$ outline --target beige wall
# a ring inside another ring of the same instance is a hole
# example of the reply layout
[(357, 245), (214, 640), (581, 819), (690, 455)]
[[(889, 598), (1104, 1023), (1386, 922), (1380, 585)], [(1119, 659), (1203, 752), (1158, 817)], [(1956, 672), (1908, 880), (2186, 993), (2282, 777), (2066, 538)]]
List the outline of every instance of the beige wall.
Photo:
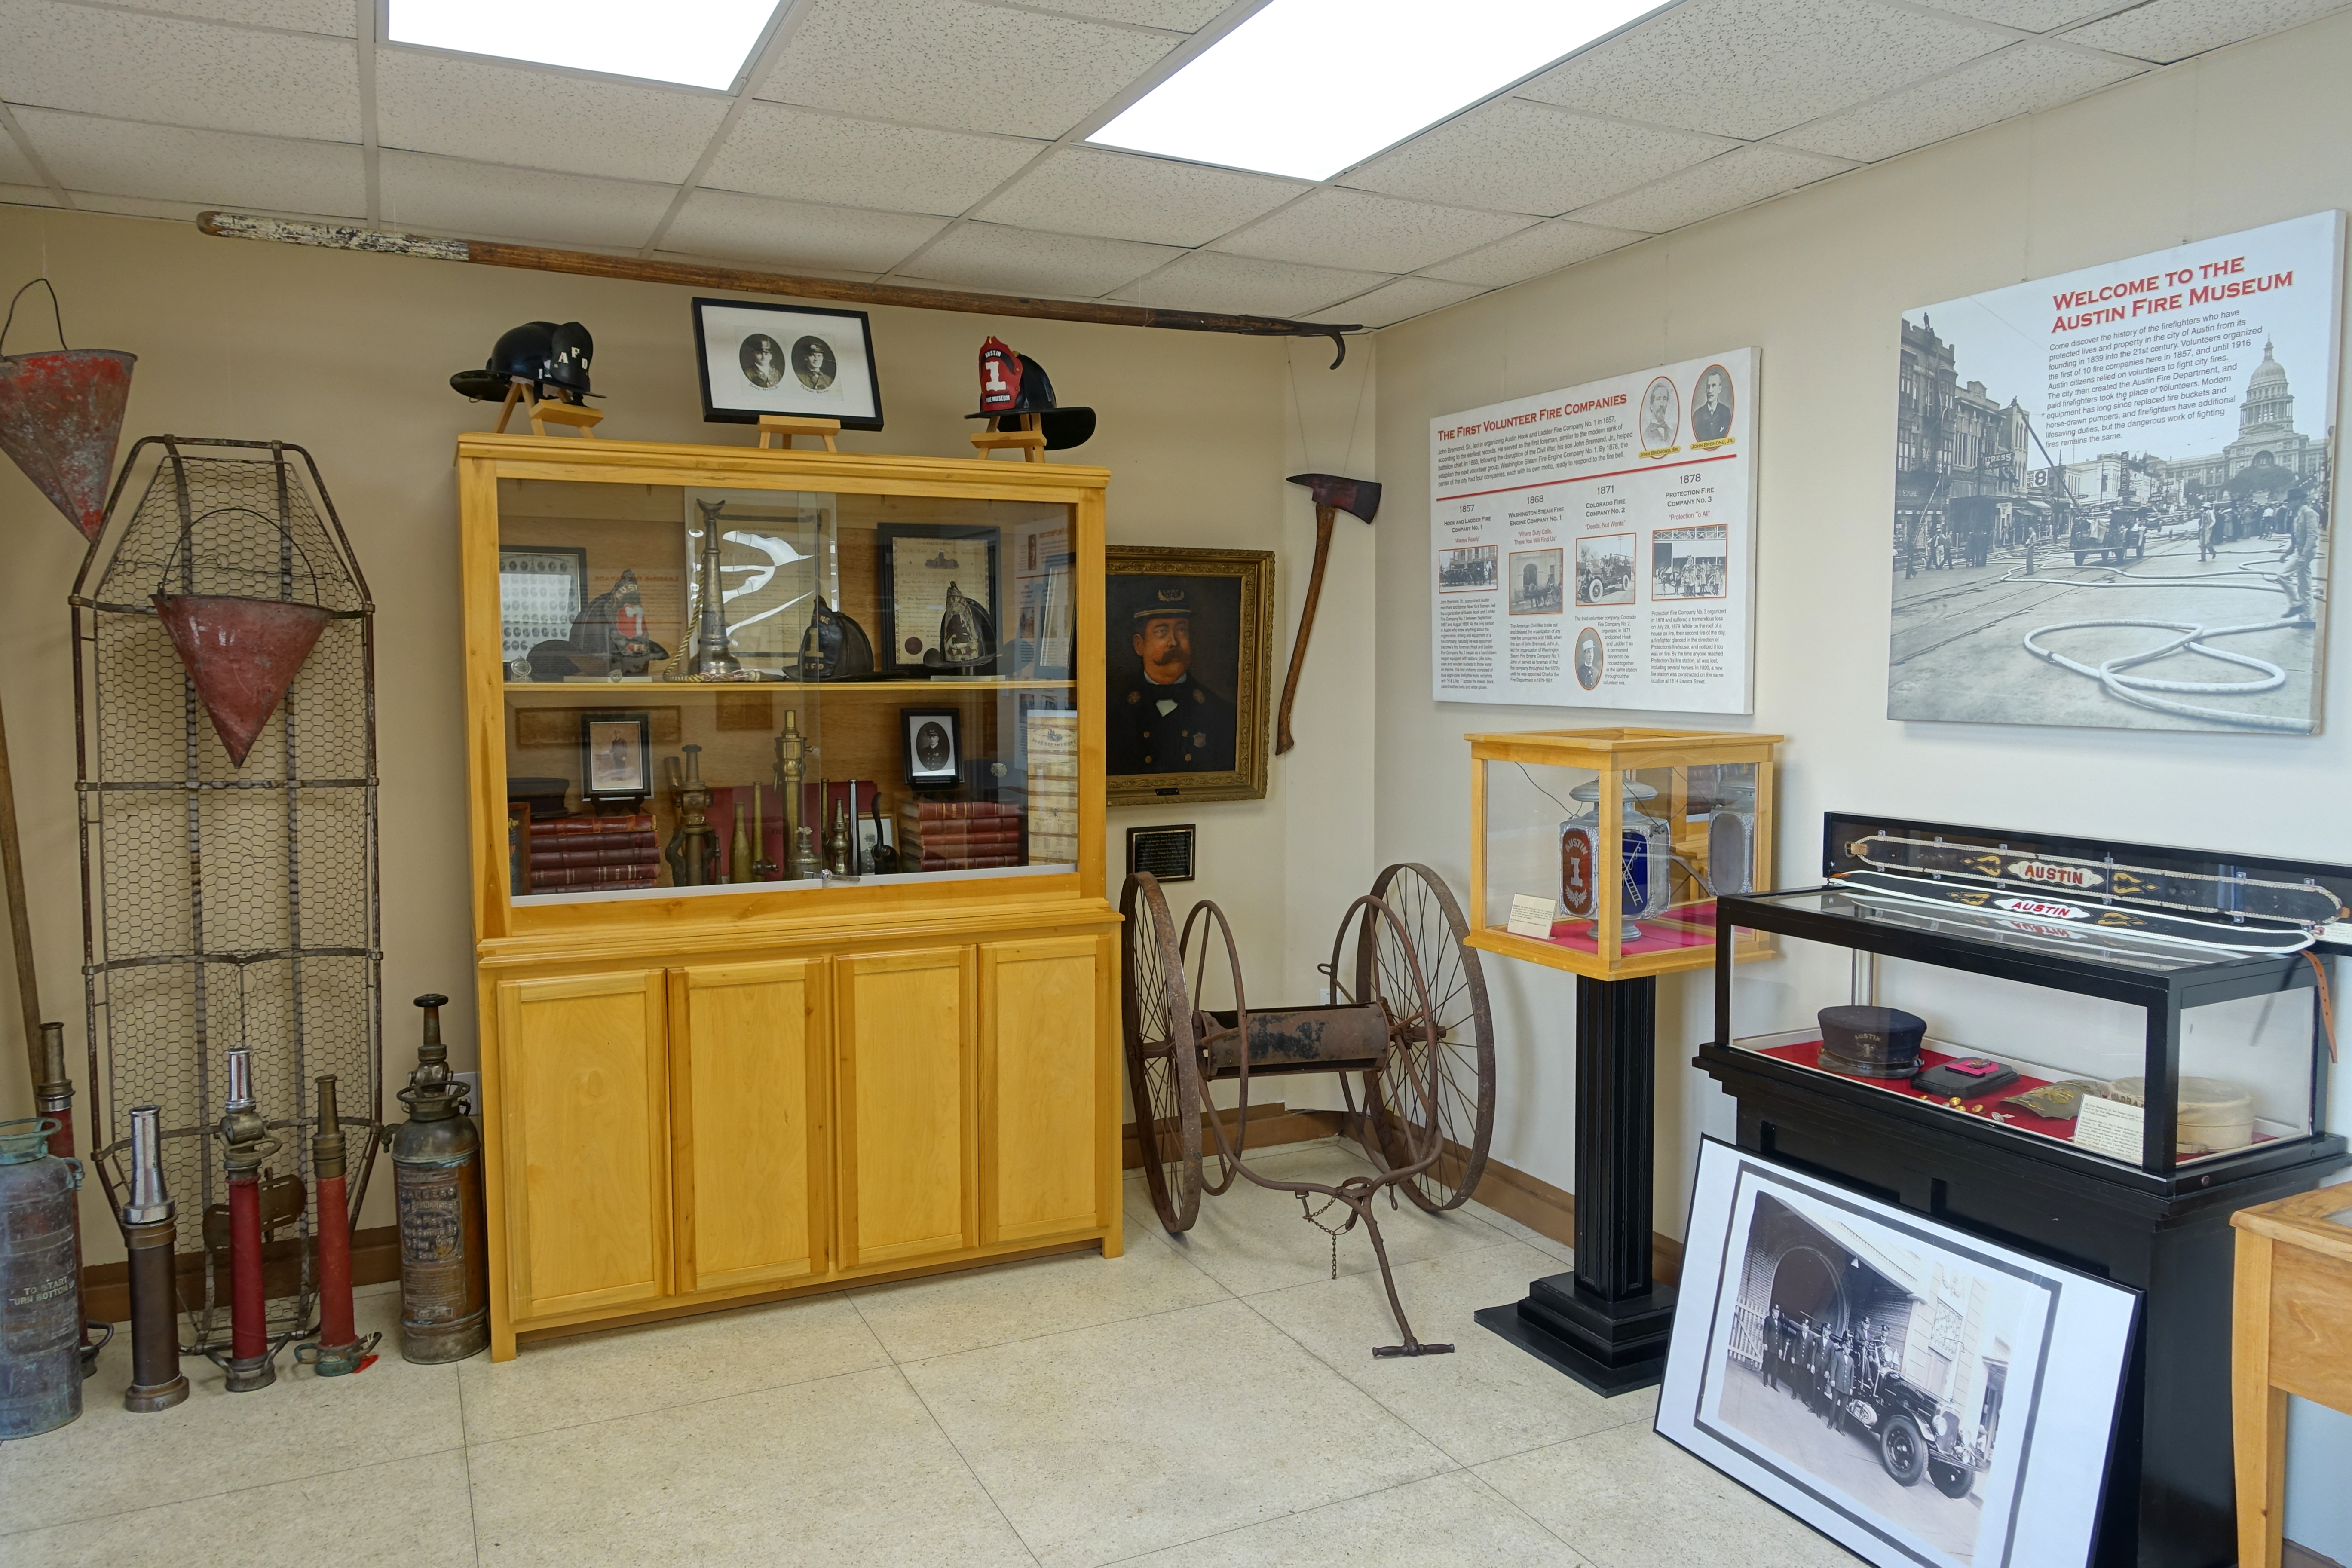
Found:
[[(596, 335), (595, 375), (612, 437), (749, 444), (748, 431), (700, 422), (685, 289), (205, 238), (186, 225), (0, 206), (0, 279), (9, 287), (45, 269), (58, 287), (72, 342), (138, 353), (124, 444), (153, 432), (286, 439), (314, 453), (376, 599), (387, 1078), (396, 1086), (414, 1061), (415, 994), (450, 993), (449, 1037), (461, 1067), (474, 1059), (452, 446), (460, 430), (488, 428), (492, 412), (448, 391), (448, 374), (481, 361), (499, 331), (524, 319), (583, 320)], [(1282, 482), (1304, 452), (1332, 462), (1370, 356), (1327, 376), (1328, 354), (1302, 346), (1294, 396), (1286, 342), (887, 310), (873, 314), (887, 428), (843, 437), (845, 448), (967, 456), (977, 345), (992, 331), (1047, 364), (1063, 398), (1098, 408), (1102, 433), (1071, 458), (1111, 469), (1108, 535), (1113, 542), (1277, 549), (1278, 649), (1286, 651), (1315, 526), (1303, 492)], [(1301, 990), (1340, 903), (1370, 884), (1370, 542), (1349, 538), (1324, 602), (1300, 703), (1306, 742), (1276, 765), (1265, 801), (1112, 813), (1113, 857), (1129, 822), (1192, 820), (1201, 825), (1202, 879), (1181, 892), (1221, 900), (1268, 995)], [(83, 1026), (67, 598), (82, 542), (13, 466), (4, 466), (0, 507), (8, 527), (0, 671), (26, 839), (43, 1001), (48, 1016), (65, 1019), (79, 1079)], [(12, 1026), (0, 1026), (0, 1117), (26, 1114), (30, 1102)], [(84, 1207), (92, 1259), (121, 1255), (95, 1196)], [(365, 1223), (389, 1222), (389, 1182), (373, 1193)], [(1331, 910), (1305, 923), (1320, 934), (1298, 941), (1286, 910)], [(20, 321), (11, 347), (49, 347)], [(1360, 446), (1369, 462), (1370, 401)]]
[[(2351, 13), (2141, 79), (2051, 112), (2003, 124), (1382, 332), (1379, 475), (1393, 497), (1380, 558), (1378, 857), (1423, 859), (1466, 878), (1467, 731), (1649, 721), (1785, 733), (1778, 868), (1788, 886), (1817, 868), (1822, 813), (1834, 806), (2352, 861), (2343, 780), (2352, 758), (2352, 641), (2339, 617), (2330, 658), (2335, 711), (2317, 738), (2103, 731), (1890, 722), (1885, 717), (1891, 462), (1899, 313), (1909, 308), (2352, 203)], [(1743, 345), (1761, 348), (1755, 715), (1688, 719), (1589, 710), (1437, 704), (1430, 700), (1427, 421), (1443, 414)], [(1503, 1062), (1496, 1155), (1564, 1186), (1572, 1180), (1572, 982), (1545, 970), (1491, 962)], [(1661, 984), (1658, 1226), (1679, 1236), (1698, 1134), (1731, 1135), (1731, 1104), (1688, 1061), (1713, 1022), (1704, 975)], [(2352, 1471), (2352, 1421), (2321, 1451), (2299, 1462), (2297, 1538), (2342, 1559), (2352, 1547), (2352, 1513), (2311, 1465)], [(2352, 1074), (2339, 1074), (2331, 1123), (2352, 1129)]]

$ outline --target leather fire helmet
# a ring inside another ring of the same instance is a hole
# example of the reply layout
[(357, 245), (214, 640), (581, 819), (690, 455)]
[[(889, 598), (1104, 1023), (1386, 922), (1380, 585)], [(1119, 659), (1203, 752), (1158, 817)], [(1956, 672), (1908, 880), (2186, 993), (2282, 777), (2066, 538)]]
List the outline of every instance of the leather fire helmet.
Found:
[(982, 393), (980, 411), (966, 417), (989, 419), (992, 429), (1008, 433), (1024, 428), (1023, 416), (1035, 415), (1048, 450), (1068, 449), (1084, 444), (1094, 434), (1097, 418), (1092, 407), (1059, 407), (1050, 378), (1042, 364), (992, 336), (984, 342), (978, 361)]

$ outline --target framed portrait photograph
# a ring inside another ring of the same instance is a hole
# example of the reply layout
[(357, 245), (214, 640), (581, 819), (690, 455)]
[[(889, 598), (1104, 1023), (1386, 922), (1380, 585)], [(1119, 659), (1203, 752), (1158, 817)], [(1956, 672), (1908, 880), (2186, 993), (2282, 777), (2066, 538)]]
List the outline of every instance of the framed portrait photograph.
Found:
[(962, 784), (959, 711), (949, 708), (904, 708), (900, 709), (906, 781), (909, 788), (919, 790), (949, 789)]
[(653, 785), (649, 712), (585, 712), (581, 717), (582, 774), (581, 794), (583, 801), (632, 799), (651, 794)]
[(570, 639), (574, 623), (587, 601), (587, 550), (560, 546), (502, 546), (499, 553), (502, 657), (509, 664), (525, 658), (533, 646), (544, 641)]
[(1655, 1430), (1875, 1565), (1906, 1568), (2076, 1568), (2089, 1561), (2124, 1368), (2133, 1340), (2138, 1293), (1951, 1227), (1707, 1139), (1696, 1174), (1680, 1296)]
[(882, 523), (876, 528), (877, 574), (877, 669), (889, 673), (993, 675), (1000, 663), (1000, 529), (986, 525)]
[(1274, 556), (1272, 552), (1112, 546), (1106, 551), (1106, 764), (1109, 805), (1263, 798), (1266, 789), (1273, 628)]
[(705, 421), (753, 424), (763, 415), (838, 419), (845, 429), (879, 430), (884, 425), (868, 317), (866, 312), (696, 297), (691, 302)]

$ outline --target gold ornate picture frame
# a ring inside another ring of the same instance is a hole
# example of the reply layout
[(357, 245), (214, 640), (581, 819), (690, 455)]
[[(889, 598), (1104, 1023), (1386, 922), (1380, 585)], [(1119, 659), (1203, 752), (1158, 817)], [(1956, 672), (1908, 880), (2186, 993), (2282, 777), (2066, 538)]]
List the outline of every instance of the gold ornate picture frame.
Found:
[(1266, 788), (1271, 710), (1275, 557), (1273, 552), (1111, 545), (1106, 549), (1106, 782), (1108, 805), (1265, 798)]

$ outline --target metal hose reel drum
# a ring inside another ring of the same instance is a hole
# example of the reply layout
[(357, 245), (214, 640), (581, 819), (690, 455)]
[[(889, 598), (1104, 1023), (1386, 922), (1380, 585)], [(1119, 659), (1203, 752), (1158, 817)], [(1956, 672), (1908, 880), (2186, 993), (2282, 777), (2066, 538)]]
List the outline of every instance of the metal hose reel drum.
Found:
[[(1359, 1223), (1371, 1241), (1403, 1342), (1374, 1351), (1376, 1355), (1443, 1353), (1453, 1347), (1417, 1341), (1404, 1315), (1372, 1205), (1379, 1194), (1399, 1190), (1433, 1214), (1460, 1205), (1474, 1192), (1486, 1163), (1496, 1096), (1491, 1014), (1477, 954), (1465, 945), (1469, 929), (1449, 889), (1427, 867), (1391, 865), (1343, 914), (1335, 938), (1325, 1005), (1253, 1011), (1245, 1001), (1237, 945), (1221, 909), (1207, 900), (1193, 906), (1180, 934), (1154, 877), (1133, 872), (1122, 890), (1122, 1032), (1148, 1188), (1165, 1227), (1181, 1233), (1196, 1223), (1201, 1195), (1223, 1194), (1238, 1179), (1299, 1196), (1305, 1216), (1335, 1238)], [(1364, 1090), (1364, 1148), (1376, 1171), (1336, 1184), (1275, 1181), (1244, 1162), (1252, 1078), (1334, 1072)], [(1229, 1131), (1223, 1114), (1206, 1119), (1210, 1146), (1203, 1149), (1204, 1083), (1234, 1082), (1239, 1102)], [(1234, 1005), (1226, 1011), (1202, 1006), (1211, 969), (1223, 970)]]

